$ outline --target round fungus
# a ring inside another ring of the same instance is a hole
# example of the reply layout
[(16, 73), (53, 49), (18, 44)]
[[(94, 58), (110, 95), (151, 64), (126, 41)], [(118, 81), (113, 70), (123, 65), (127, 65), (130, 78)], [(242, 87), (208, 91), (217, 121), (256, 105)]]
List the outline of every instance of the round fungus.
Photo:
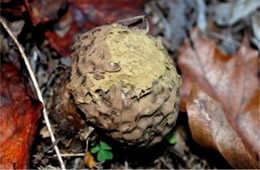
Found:
[(128, 145), (143, 146), (150, 146), (158, 142), (171, 130), (175, 123), (178, 114), (179, 106), (179, 89), (181, 82), (181, 78), (177, 73), (174, 65), (160, 41), (146, 34), (146, 32), (137, 28), (130, 28), (117, 24), (98, 27), (82, 35), (79, 41), (75, 44), (72, 56), (71, 70), (71, 74), (69, 86), (70, 92), (73, 96), (77, 107), (86, 115), (87, 121), (91, 122), (101, 129), (105, 129), (107, 134), (117, 140)]

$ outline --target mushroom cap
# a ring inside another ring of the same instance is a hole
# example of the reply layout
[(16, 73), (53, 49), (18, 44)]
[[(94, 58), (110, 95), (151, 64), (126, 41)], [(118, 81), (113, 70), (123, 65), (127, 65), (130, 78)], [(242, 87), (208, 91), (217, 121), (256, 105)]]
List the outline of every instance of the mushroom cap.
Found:
[(68, 86), (77, 106), (82, 112), (86, 114), (87, 120), (91, 122), (100, 128), (105, 129), (108, 135), (121, 142), (137, 146), (150, 146), (160, 141), (173, 127), (177, 118), (179, 107), (179, 89), (181, 82), (180, 76), (177, 73), (172, 61), (163, 47), (161, 42), (146, 34), (145, 31), (135, 28), (130, 28), (117, 24), (98, 27), (84, 34), (74, 46), (74, 51), (72, 55), (70, 84)]

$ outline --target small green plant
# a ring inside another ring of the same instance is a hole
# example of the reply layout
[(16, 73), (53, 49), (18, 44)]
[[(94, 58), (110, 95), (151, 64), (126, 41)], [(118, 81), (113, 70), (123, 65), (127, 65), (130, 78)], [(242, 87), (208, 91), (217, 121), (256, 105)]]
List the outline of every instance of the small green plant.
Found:
[(170, 144), (175, 144), (176, 143), (176, 139), (173, 132), (172, 131), (168, 133), (165, 137), (168, 141)]
[(91, 153), (96, 154), (97, 154), (97, 160), (102, 163), (106, 161), (107, 160), (112, 160), (113, 158), (113, 153), (110, 151), (112, 150), (111, 146), (110, 146), (106, 143), (104, 141), (100, 140), (98, 144), (94, 143), (93, 144), (93, 145), (90, 150)]

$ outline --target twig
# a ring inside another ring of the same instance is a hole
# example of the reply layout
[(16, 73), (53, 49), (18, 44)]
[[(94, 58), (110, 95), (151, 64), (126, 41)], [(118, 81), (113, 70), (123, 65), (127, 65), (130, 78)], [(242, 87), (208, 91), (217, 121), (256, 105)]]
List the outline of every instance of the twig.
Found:
[(233, 44), (239, 47), (240, 45), (241, 47), (241, 43), (231, 38), (225, 36), (217, 33), (215, 32), (209, 32), (209, 35), (215, 38), (228, 42)]
[(56, 143), (55, 137), (52, 131), (51, 126), (46, 110), (42, 95), (38, 84), (31, 67), (27, 58), (21, 46), (18, 41), (13, 34), (4, 21), (0, 18), (0, 21), (3, 26), (9, 35), (15, 43), (18, 48), (18, 49), (21, 54), (23, 60), (29, 73), (29, 75), (32, 81), (38, 98), (41, 103), (42, 101), (43, 107), (43, 111), (42, 109), (44, 119), (48, 130), (49, 131), (52, 143), (54, 146), (55, 151), (59, 162), (62, 170), (64, 170), (66, 169), (64, 163), (60, 154), (60, 151)]
[(85, 153), (70, 153), (66, 154), (61, 154), (62, 157), (84, 157), (85, 155)]
[(123, 24), (125, 22), (130, 22), (130, 23), (126, 25), (131, 25), (141, 20), (143, 21), (141, 22), (145, 22), (146, 26), (145, 30), (146, 34), (149, 32), (150, 28), (149, 29), (149, 24), (148, 20), (147, 20), (145, 15), (142, 15), (138, 16), (130, 18), (122, 19), (117, 21), (117, 23)]

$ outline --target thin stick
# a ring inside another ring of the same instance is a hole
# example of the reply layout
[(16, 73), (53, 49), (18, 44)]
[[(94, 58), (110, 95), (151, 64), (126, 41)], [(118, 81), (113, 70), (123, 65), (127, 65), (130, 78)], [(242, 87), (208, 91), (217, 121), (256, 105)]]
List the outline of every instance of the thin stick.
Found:
[(85, 153), (69, 153), (65, 154), (61, 154), (62, 157), (84, 157), (85, 155)]
[(139, 21), (140, 20), (142, 20), (142, 22), (145, 22), (146, 26), (145, 30), (146, 34), (148, 33), (150, 28), (149, 29), (149, 24), (148, 20), (147, 20), (145, 15), (139, 15), (141, 16), (137, 16), (130, 18), (122, 19), (117, 21), (116, 23), (124, 24), (122, 23), (126, 22), (130, 22), (129, 25), (133, 24)]
[(47, 128), (50, 134), (51, 140), (53, 145), (58, 159), (62, 170), (66, 170), (64, 163), (60, 154), (60, 151), (56, 143), (56, 141), (54, 135), (52, 131), (51, 126), (46, 110), (42, 95), (38, 84), (28, 60), (21, 46), (18, 41), (13, 34), (4, 21), (0, 17), (0, 21), (3, 26), (9, 35), (15, 43), (18, 48), (19, 52), (20, 52), (25, 64), (27, 69), (29, 73), (29, 75), (32, 81), (37, 94), (38, 99), (42, 102), (43, 106), (43, 111), (42, 109), (44, 119), (46, 123)]
[(241, 43), (231, 38), (225, 36), (221, 34), (214, 32), (209, 32), (209, 35), (215, 38), (225, 41), (229, 43), (233, 43), (235, 45), (239, 47), (240, 45), (241, 47)]

